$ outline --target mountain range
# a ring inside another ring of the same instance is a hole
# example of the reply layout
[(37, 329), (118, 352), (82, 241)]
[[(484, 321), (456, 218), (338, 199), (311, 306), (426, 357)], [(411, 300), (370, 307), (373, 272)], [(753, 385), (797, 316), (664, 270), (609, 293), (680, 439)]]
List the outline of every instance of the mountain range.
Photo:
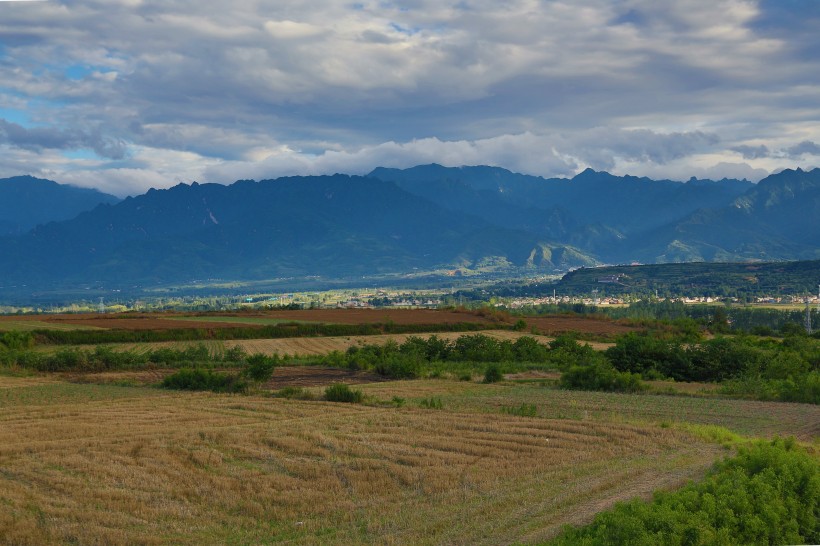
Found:
[(435, 164), (401, 170), (377, 168), (366, 176), (291, 177), (259, 181), (242, 180), (230, 185), (185, 183), (119, 201), (112, 196), (28, 177), (0, 180), (0, 255), (0, 276), (5, 282), (47, 287), (96, 282), (146, 286), (211, 279), (246, 280), (315, 275), (332, 278), (438, 270), (516, 271), (551, 272), (602, 263), (820, 259), (820, 171), (785, 170), (755, 184), (737, 180), (654, 180), (587, 170), (570, 179), (549, 179), (518, 174), (496, 167), (447, 168)]
[(26, 176), (19, 176), (10, 178), (0, 179), (0, 236), (9, 235), (20, 235), (30, 230), (39, 224), (55, 221), (68, 220), (75, 217), (81, 212), (91, 209), (101, 203), (116, 204), (120, 199), (93, 189), (88, 189), (59, 184), (53, 181)]

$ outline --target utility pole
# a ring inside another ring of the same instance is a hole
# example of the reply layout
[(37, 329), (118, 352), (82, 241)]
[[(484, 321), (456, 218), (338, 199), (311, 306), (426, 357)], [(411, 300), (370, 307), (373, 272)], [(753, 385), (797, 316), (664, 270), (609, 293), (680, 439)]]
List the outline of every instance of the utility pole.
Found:
[(807, 335), (812, 335), (812, 322), (811, 318), (810, 299), (807, 295), (805, 298), (806, 310), (805, 323), (805, 327)]

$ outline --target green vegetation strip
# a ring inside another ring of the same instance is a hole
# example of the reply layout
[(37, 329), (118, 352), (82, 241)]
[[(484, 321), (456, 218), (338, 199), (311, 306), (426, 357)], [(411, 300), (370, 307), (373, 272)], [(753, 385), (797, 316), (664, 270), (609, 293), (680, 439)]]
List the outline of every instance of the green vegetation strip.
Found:
[(652, 503), (637, 500), (617, 505), (614, 509), (598, 514), (591, 525), (579, 528), (569, 528), (549, 544), (556, 546), (611, 544), (649, 545), (664, 544), (712, 544), (723, 545), (746, 544), (820, 544), (820, 465), (816, 459), (797, 446), (793, 440), (777, 439), (771, 442), (757, 442), (739, 449), (739, 455), (717, 464), (705, 480), (677, 491), (656, 493)]
[(283, 324), (263, 325), (258, 327), (196, 328), (157, 330), (77, 330), (71, 331), (33, 330), (39, 344), (70, 345), (81, 345), (111, 343), (130, 343), (176, 341), (263, 339), (323, 336), (341, 336), (441, 332), (465, 332), (499, 328), (498, 324), (460, 323), (415, 324), (396, 324), (391, 322), (355, 325), (318, 323), (314, 324), (288, 322)]

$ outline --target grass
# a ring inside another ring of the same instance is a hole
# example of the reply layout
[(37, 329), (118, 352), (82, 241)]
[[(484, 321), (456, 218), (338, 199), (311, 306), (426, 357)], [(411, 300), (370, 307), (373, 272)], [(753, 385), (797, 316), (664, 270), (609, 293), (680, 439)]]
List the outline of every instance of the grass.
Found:
[[(454, 396), (464, 382), (436, 381), (388, 383), (392, 394), (381, 399), (406, 399), (408, 403), (386, 406), (331, 403), (256, 396), (169, 392), (157, 389), (57, 383), (0, 388), (0, 536), (12, 543), (202, 544), (207, 543), (344, 543), (383, 542), (425, 544), (455, 542), (480, 544), (539, 540), (553, 535), (563, 524), (581, 522), (620, 499), (643, 495), (699, 477), (723, 449), (681, 430), (617, 422), (558, 420), (499, 413), (491, 418), (473, 403), (489, 391), (507, 391), (505, 406), (532, 412), (517, 402), (515, 393), (527, 387), (471, 384)], [(438, 412), (419, 407), (420, 398), (441, 402)], [(418, 398), (418, 386), (432, 392)], [(8, 383), (28, 378), (3, 378)]]
[(650, 394), (630, 394), (560, 390), (531, 383), (480, 384), (459, 381), (418, 380), (412, 381), (377, 383), (360, 386), (366, 394), (383, 400), (398, 395), (418, 403), (422, 400), (437, 396), (448, 410), (473, 413), (503, 413), (505, 407), (521, 407), (524, 403), (537, 406), (537, 415), (542, 418), (590, 421), (612, 423), (635, 423), (655, 426), (685, 423), (723, 427), (737, 434), (770, 438), (776, 435), (786, 436), (791, 435), (804, 440), (816, 439), (820, 434), (820, 407), (814, 405)]
[(104, 330), (104, 328), (89, 326), (42, 321), (30, 320), (0, 320), (0, 332), (9, 331), (22, 331), (45, 330), (63, 330), (67, 331), (84, 330)]

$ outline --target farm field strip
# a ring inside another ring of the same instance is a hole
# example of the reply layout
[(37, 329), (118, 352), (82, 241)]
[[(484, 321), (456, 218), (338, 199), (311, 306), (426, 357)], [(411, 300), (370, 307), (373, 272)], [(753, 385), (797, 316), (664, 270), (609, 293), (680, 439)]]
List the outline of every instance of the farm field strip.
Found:
[[(481, 334), (500, 340), (514, 341), (521, 337), (533, 337), (543, 344), (547, 344), (555, 338), (505, 330), (483, 330), (479, 332), (460, 332), (397, 334), (386, 334), (359, 336), (297, 337), (291, 338), (236, 340), (173, 341), (165, 342), (104, 344), (118, 350), (126, 350), (143, 353), (159, 348), (172, 348), (181, 349), (202, 344), (206, 345), (212, 354), (222, 354), (226, 348), (240, 347), (249, 353), (258, 353), (297, 356), (310, 356), (327, 354), (333, 351), (346, 351), (349, 347), (367, 344), (384, 344), (391, 340), (401, 343), (412, 337), (428, 338), (433, 335), (446, 340), (452, 341), (462, 336)], [(614, 344), (609, 343), (581, 341), (598, 350), (604, 350)], [(67, 348), (72, 346), (39, 346), (38, 350), (49, 352)], [(88, 349), (88, 346), (76, 346)]]
[[(298, 543), (452, 543), (489, 544), (548, 538), (568, 521), (584, 521), (613, 502), (698, 478), (724, 450), (675, 430), (626, 424), (530, 418), (449, 410), (356, 406), (244, 396), (181, 393), (90, 385), (47, 385), (11, 389), (18, 397), (4, 400), (0, 423), (0, 534), (12, 543), (77, 542), (183, 544), (292, 541)], [(391, 392), (410, 397), (411, 383), (398, 382)], [(70, 396), (47, 397), (48, 388), (73, 390)], [(30, 402), (41, 395), (41, 405)]]
[(570, 419), (601, 422), (646, 424), (655, 426), (660, 424), (687, 423), (721, 426), (743, 435), (766, 437), (793, 435), (801, 440), (817, 442), (820, 437), (820, 406), (804, 404), (649, 394), (628, 394), (562, 390), (524, 384), (491, 385), (441, 380), (415, 380), (367, 384), (359, 387), (366, 393), (382, 399), (400, 396), (419, 400), (432, 397), (440, 398), (444, 407), (456, 411), (493, 413), (527, 404), (536, 405), (538, 417), (554, 419)]
[(304, 324), (315, 324), (318, 322), (312, 321), (289, 320), (278, 318), (227, 316), (178, 316), (163, 318), (165, 320), (185, 321), (207, 323), (207, 322), (222, 323), (235, 323), (245, 325), (275, 325), (291, 323)]
[(52, 322), (37, 320), (0, 320), (0, 332), (7, 331), (58, 330), (72, 331), (77, 330), (103, 330), (104, 328), (94, 326)]

